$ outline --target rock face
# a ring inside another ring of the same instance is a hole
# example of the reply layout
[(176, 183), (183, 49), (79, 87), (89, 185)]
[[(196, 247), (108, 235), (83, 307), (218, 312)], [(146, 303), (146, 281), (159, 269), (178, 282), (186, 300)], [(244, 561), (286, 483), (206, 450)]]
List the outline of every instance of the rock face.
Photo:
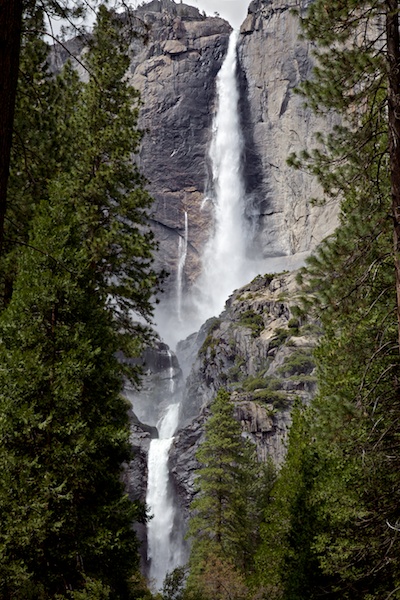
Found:
[[(202, 204), (212, 188), (208, 152), (216, 91), (216, 77), (226, 53), (231, 27), (221, 18), (203, 16), (196, 8), (166, 0), (154, 0), (136, 10), (137, 18), (147, 29), (148, 43), (136, 40), (132, 46), (132, 60), (129, 79), (140, 90), (142, 97), (141, 125), (147, 130), (140, 154), (140, 166), (149, 181), (149, 189), (155, 200), (152, 225), (160, 244), (159, 264), (172, 274), (165, 285), (167, 297), (173, 297), (176, 289), (178, 264), (185, 234), (185, 212), (188, 220), (188, 245), (183, 277), (183, 288), (187, 289), (199, 273), (202, 249), (212, 227), (211, 203)], [(326, 122), (319, 122), (303, 104), (302, 98), (294, 94), (293, 89), (311, 74), (313, 63), (310, 44), (299, 39), (299, 18), (291, 13), (293, 3), (283, 0), (255, 0), (250, 4), (248, 16), (241, 27), (238, 46), (241, 120), (245, 144), (243, 165), (246, 193), (246, 212), (255, 224), (254, 255), (261, 259), (274, 256), (285, 256), (311, 251), (336, 225), (336, 206), (322, 207), (311, 206), (311, 198), (320, 197), (321, 192), (314, 179), (303, 172), (293, 170), (285, 163), (289, 153), (315, 146), (313, 138), (316, 131), (327, 128)], [(308, 1), (302, 0), (302, 10)]]
[[(164, 285), (166, 298), (173, 301), (177, 293), (178, 267), (185, 246), (186, 256), (180, 284), (184, 293), (196, 279), (200, 271), (202, 250), (213, 226), (212, 202), (203, 202), (213, 193), (208, 152), (212, 134), (212, 123), (216, 101), (216, 78), (226, 54), (231, 26), (221, 18), (204, 16), (197, 8), (169, 0), (154, 0), (136, 9), (128, 21), (139, 34), (130, 45), (131, 63), (126, 79), (140, 91), (143, 104), (140, 114), (140, 125), (145, 132), (139, 156), (140, 169), (149, 181), (149, 190), (155, 200), (151, 218), (152, 227), (161, 247), (156, 260), (160, 269), (165, 268), (170, 274)], [(243, 172), (246, 194), (246, 214), (250, 217), (255, 230), (253, 254), (259, 261), (269, 257), (299, 255), (309, 252), (336, 227), (337, 207), (331, 204), (321, 208), (310, 201), (321, 196), (321, 191), (314, 178), (287, 165), (286, 160), (291, 153), (316, 146), (315, 133), (334, 125), (325, 120), (319, 120), (303, 104), (303, 99), (294, 93), (295, 87), (311, 75), (313, 61), (311, 43), (299, 39), (300, 27), (299, 18), (290, 12), (294, 5), (304, 11), (311, 0), (252, 0), (248, 10), (248, 15), (241, 27), (238, 46), (241, 125), (244, 138)], [(50, 67), (58, 70), (71, 52), (80, 54), (85, 40), (77, 38), (50, 54)], [(88, 76), (76, 62), (76, 66), (83, 79)]]
[[(319, 335), (318, 324), (307, 319), (298, 308), (298, 290), (293, 273), (258, 276), (249, 284), (239, 289), (228, 299), (224, 312), (217, 318), (211, 319), (204, 324), (200, 331), (179, 344), (176, 356), (162, 343), (147, 351), (144, 362), (145, 373), (143, 389), (138, 394), (126, 388), (126, 393), (139, 417), (131, 413), (131, 441), (136, 456), (128, 466), (124, 476), (131, 499), (145, 499), (147, 479), (147, 454), (151, 439), (157, 436), (156, 416), (171, 400), (171, 377), (174, 381), (174, 394), (182, 394), (180, 426), (171, 448), (169, 463), (173, 487), (179, 507), (178, 515), (187, 523), (190, 504), (195, 494), (195, 473), (199, 466), (195, 455), (204, 435), (204, 426), (209, 413), (209, 406), (219, 388), (224, 387), (231, 392), (236, 418), (241, 423), (243, 434), (254, 440), (260, 461), (271, 457), (276, 465), (282, 464), (285, 455), (287, 435), (291, 422), (291, 411), (295, 400), (307, 404), (316, 392), (316, 382), (312, 352)], [(184, 389), (184, 379), (178, 360), (188, 375)], [(145, 531), (139, 531), (145, 549)]]
[[(245, 174), (248, 191), (253, 197), (259, 213), (258, 229), (256, 244), (262, 256), (293, 254), (310, 251), (336, 227), (336, 206), (328, 205), (322, 208), (311, 205), (311, 199), (321, 197), (321, 191), (314, 178), (302, 171), (296, 171), (287, 165), (286, 160), (291, 153), (313, 148), (316, 144), (315, 133), (327, 129), (327, 120), (319, 120), (303, 105), (304, 99), (293, 92), (299, 83), (310, 77), (313, 65), (312, 50), (310, 43), (299, 39), (300, 27), (299, 17), (291, 13), (294, 3), (287, 0), (253, 0), (249, 7), (248, 15), (241, 27), (241, 38), (239, 44), (240, 76), (242, 92), (242, 110), (243, 128), (249, 155), (246, 159)], [(303, 0), (295, 6), (304, 10), (310, 2)]]
[(194, 493), (195, 470), (199, 467), (195, 455), (204, 433), (204, 424), (209, 412), (209, 405), (220, 386), (230, 390), (235, 407), (236, 417), (242, 425), (243, 434), (251, 437), (256, 443), (259, 459), (264, 461), (270, 456), (278, 466), (283, 462), (288, 431), (291, 423), (291, 412), (294, 401), (308, 403), (316, 392), (316, 382), (312, 352), (319, 335), (319, 325), (304, 318), (296, 305), (298, 292), (295, 280), (295, 273), (259, 276), (248, 285), (235, 292), (227, 301), (226, 308), (219, 318), (208, 321), (199, 333), (177, 346), (178, 357), (189, 351), (192, 357), (197, 346), (198, 352), (187, 380), (182, 409), (182, 427), (175, 439), (171, 453), (171, 471), (184, 513), (188, 515), (189, 505)]
[(200, 209), (206, 193), (208, 177), (207, 151), (209, 144), (215, 94), (215, 80), (226, 52), (231, 27), (224, 19), (203, 16), (196, 8), (166, 0), (154, 0), (136, 10), (135, 14), (148, 27), (148, 40), (145, 45), (139, 40), (132, 45), (133, 57), (129, 75), (131, 83), (140, 90), (143, 103), (140, 120), (141, 126), (148, 131), (143, 142), (140, 155), (140, 168), (149, 181), (149, 189), (155, 200), (152, 225), (161, 248), (159, 257), (160, 265), (172, 273), (165, 286), (170, 295), (175, 285), (177, 268), (185, 227), (185, 211), (188, 219), (189, 232), (184, 279), (187, 286), (199, 273), (199, 255), (211, 225), (209, 211)]

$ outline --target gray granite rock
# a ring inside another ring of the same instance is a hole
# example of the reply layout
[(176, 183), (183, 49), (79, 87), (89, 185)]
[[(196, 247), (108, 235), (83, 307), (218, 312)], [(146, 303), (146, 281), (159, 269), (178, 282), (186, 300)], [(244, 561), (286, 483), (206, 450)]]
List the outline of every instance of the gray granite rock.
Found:
[(250, 5), (248, 15), (241, 28), (241, 38), (239, 44), (240, 73), (242, 92), (242, 121), (248, 152), (245, 158), (245, 171), (248, 193), (252, 195), (254, 209), (258, 214), (258, 228), (256, 244), (259, 253), (264, 256), (296, 254), (313, 250), (337, 225), (337, 205), (328, 204), (323, 207), (313, 205), (312, 199), (321, 198), (321, 190), (315, 179), (302, 170), (296, 172), (285, 162), (291, 153), (315, 147), (316, 143), (315, 134), (332, 126), (333, 120), (318, 119), (304, 104), (303, 98), (293, 92), (300, 83), (310, 77), (314, 63), (311, 43), (299, 39), (300, 25), (298, 17), (290, 10), (300, 4), (303, 10), (309, 2), (294, 2), (287, 0), (254, 0)]
[(308, 404), (317, 391), (312, 351), (319, 337), (319, 324), (303, 317), (295, 317), (299, 293), (294, 273), (259, 276), (249, 284), (238, 290), (228, 299), (225, 310), (218, 318), (209, 320), (203, 327), (197, 338), (192, 337), (178, 347), (181, 354), (186, 350), (193, 356), (194, 346), (199, 349), (186, 382), (182, 410), (182, 428), (178, 433), (171, 451), (170, 467), (183, 513), (188, 519), (190, 503), (195, 493), (194, 483), (196, 470), (199, 466), (195, 456), (204, 434), (204, 425), (209, 413), (209, 406), (219, 388), (223, 387), (229, 390), (235, 407), (235, 414), (242, 427), (243, 434), (254, 441), (260, 461), (266, 461), (269, 456), (278, 467), (285, 458), (287, 437), (291, 423), (291, 412), (295, 401)]
[(199, 258), (210, 227), (210, 211), (202, 210), (202, 202), (207, 192), (208, 170), (207, 154), (215, 99), (215, 80), (226, 52), (231, 27), (225, 20), (214, 17), (205, 18), (196, 8), (166, 0), (156, 0), (138, 9), (137, 13), (148, 28), (148, 42), (144, 44), (137, 40), (132, 46), (132, 61), (128, 80), (140, 91), (143, 104), (140, 117), (140, 124), (147, 132), (144, 138), (140, 154), (140, 168), (149, 181), (149, 189), (155, 200), (152, 217), (152, 226), (160, 245), (158, 264), (172, 274), (164, 285), (167, 294), (171, 294), (175, 285), (180, 242), (184, 235), (185, 211), (188, 216), (189, 230), (187, 256), (183, 278), (186, 288), (197, 277), (200, 267)]

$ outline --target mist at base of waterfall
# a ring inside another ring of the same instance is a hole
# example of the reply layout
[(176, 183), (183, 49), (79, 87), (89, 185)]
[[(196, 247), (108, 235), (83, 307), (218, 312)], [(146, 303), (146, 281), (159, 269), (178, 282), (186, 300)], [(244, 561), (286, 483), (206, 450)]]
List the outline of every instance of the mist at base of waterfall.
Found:
[[(224, 309), (225, 304), (231, 294), (237, 289), (249, 283), (258, 275), (270, 274), (296, 270), (304, 265), (309, 252), (305, 252), (291, 255), (265, 258), (259, 261), (249, 260), (233, 288), (226, 295), (225, 291), (217, 295), (218, 287), (217, 283), (211, 299), (206, 289), (203, 293), (198, 282), (195, 289), (183, 294), (180, 307), (180, 319), (176, 312), (176, 301), (174, 297), (163, 299), (155, 310), (155, 327), (161, 338), (174, 351), (178, 342), (185, 339), (190, 335), (198, 331), (203, 324), (211, 317), (218, 317)], [(200, 294), (202, 299), (198, 301)]]

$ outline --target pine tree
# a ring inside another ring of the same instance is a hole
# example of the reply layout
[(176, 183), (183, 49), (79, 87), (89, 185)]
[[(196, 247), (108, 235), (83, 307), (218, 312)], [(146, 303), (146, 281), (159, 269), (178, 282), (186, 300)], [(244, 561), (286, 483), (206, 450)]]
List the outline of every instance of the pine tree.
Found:
[(19, 76), (19, 63), (21, 47), (26, 39), (34, 34), (27, 25), (34, 15), (37, 23), (39, 19), (42, 23), (38, 31), (43, 31), (43, 13), (47, 11), (48, 16), (56, 16), (66, 18), (82, 16), (86, 3), (79, 0), (70, 5), (64, 2), (60, 3), (56, 1), (40, 2), (33, 0), (5, 0), (1, 2), (0, 17), (0, 42), (2, 50), (0, 57), (0, 104), (2, 108), (0, 115), (0, 255), (2, 251), (5, 223), (8, 206), (8, 201), (7, 197), (10, 161), (12, 144), (15, 108), (17, 100), (17, 87)]
[(104, 7), (99, 7), (98, 24), (94, 32), (91, 50), (88, 55), (86, 65), (91, 76), (83, 91), (82, 99), (71, 120), (71, 126), (75, 133), (71, 151), (75, 159), (68, 178), (69, 193), (80, 217), (86, 228), (84, 240), (86, 250), (95, 269), (99, 288), (112, 300), (108, 305), (121, 329), (131, 337), (137, 334), (143, 338), (145, 330), (132, 320), (132, 314), (147, 321), (153, 310), (152, 298), (158, 277), (152, 269), (153, 253), (155, 246), (153, 236), (148, 224), (149, 211), (152, 200), (145, 188), (145, 181), (132, 157), (138, 151), (142, 133), (137, 126), (140, 103), (139, 93), (126, 82), (125, 75), (129, 66), (129, 57), (126, 51), (129, 38), (118, 15), (111, 16)]
[(319, 468), (319, 462), (315, 455), (310, 430), (311, 416), (304, 407), (295, 406), (292, 416), (293, 422), (290, 430), (287, 457), (270, 492), (271, 499), (265, 508), (264, 519), (261, 525), (261, 542), (256, 557), (258, 586), (264, 591), (265, 597), (274, 600), (286, 598), (292, 600), (312, 599), (319, 597), (319, 584), (323, 578), (313, 546), (316, 513), (312, 505), (313, 483)]
[[(246, 580), (253, 571), (253, 562), (258, 521), (256, 496), (260, 470), (257, 463), (255, 449), (251, 443), (242, 437), (240, 425), (234, 418), (229, 393), (221, 388), (211, 406), (211, 417), (206, 421), (205, 438), (197, 454), (201, 467), (198, 472), (198, 496), (194, 501), (191, 508), (193, 515), (190, 522), (189, 531), (193, 541), (190, 562), (190, 573), (187, 584), (187, 593), (189, 598), (243, 598), (247, 595)], [(230, 591), (227, 596), (227, 587)]]
[[(72, 107), (68, 121), (70, 146), (56, 152), (63, 166), (36, 187), (42, 198), (37, 200), (28, 240), (16, 255), (17, 267), (11, 298), (0, 317), (0, 516), (0, 596), (3, 600), (60, 598), (127, 599), (146, 595), (136, 590), (138, 556), (133, 521), (145, 519), (144, 508), (129, 502), (121, 484), (121, 465), (130, 458), (127, 406), (121, 395), (124, 369), (116, 357), (120, 350), (138, 351), (148, 338), (145, 328), (132, 323), (130, 310), (149, 320), (152, 312), (150, 300), (156, 278), (151, 266), (154, 245), (145, 222), (150, 199), (132, 159), (141, 135), (136, 130), (138, 99), (123, 80), (127, 63), (119, 20), (102, 7), (99, 14), (88, 58), (93, 79), (81, 86), (68, 68), (61, 81), (74, 83), (75, 104), (68, 95), (58, 111)], [(25, 203), (15, 186), (15, 200)], [(59, 130), (53, 140), (62, 142)], [(54, 121), (61, 127), (57, 113)], [(130, 374), (137, 381), (136, 371)]]
[[(309, 155), (303, 154), (302, 159), (311, 159), (310, 168), (320, 179), (326, 192), (331, 195), (342, 197), (344, 192), (366, 178), (363, 172), (375, 164), (379, 171), (379, 179), (384, 188), (389, 185), (389, 196), (386, 210), (391, 216), (392, 233), (394, 237), (394, 285), (397, 297), (398, 340), (400, 349), (400, 170), (400, 77), (398, 67), (400, 62), (399, 5), (397, 0), (362, 1), (348, 0), (334, 0), (328, 4), (322, 0), (316, 0), (310, 6), (302, 22), (304, 35), (316, 45), (317, 66), (312, 79), (304, 83), (301, 89), (307, 99), (307, 103), (318, 113), (334, 111), (342, 117), (342, 125), (337, 127), (331, 135), (320, 137), (326, 146)], [(369, 145), (371, 151), (367, 158), (364, 145)], [(382, 137), (387, 141), (382, 148)]]
[(120, 479), (120, 464), (129, 458), (127, 408), (120, 395), (121, 377), (115, 354), (118, 348), (112, 320), (96, 290), (96, 284), (84, 254), (79, 252), (81, 228), (72, 206), (65, 206), (64, 200), (54, 196), (52, 206), (45, 203), (35, 221), (31, 247), (23, 252), (12, 301), (2, 317), (0, 326), (2, 342), (0, 350), (1, 378), (1, 462), (2, 478), (0, 496), (1, 598), (27, 598), (29, 593), (45, 598), (80, 588), (88, 577), (98, 578), (112, 589), (115, 597), (126, 597), (127, 576), (137, 565), (136, 542), (131, 524), (140, 514), (123, 494)]
[[(393, 267), (393, 228), (396, 236), (397, 200), (393, 172), (398, 170), (393, 145), (396, 127), (391, 121), (390, 97), (396, 84), (390, 79), (392, 57), (389, 49), (397, 36), (385, 26), (397, 19), (397, 2), (356, 2), (349, 0), (328, 3), (315, 0), (304, 20), (305, 35), (317, 44), (318, 65), (314, 79), (302, 86), (308, 102), (318, 112), (335, 111), (341, 115), (343, 124), (330, 135), (318, 137), (322, 146), (312, 154), (302, 156), (319, 179), (328, 197), (339, 198), (341, 202), (340, 227), (321, 246), (309, 262), (305, 274), (308, 298), (323, 323), (324, 336), (315, 354), (318, 372), (319, 390), (308, 419), (308, 444), (301, 454), (297, 469), (300, 477), (312, 476), (301, 500), (300, 509), (306, 511), (302, 522), (296, 518), (299, 508), (285, 486), (285, 468), (278, 493), (283, 495), (279, 502), (288, 507), (286, 535), (279, 559), (284, 566), (280, 584), (283, 599), (322, 597), (346, 599), (396, 597), (399, 583), (398, 536), (386, 523), (397, 523), (399, 499), (399, 455), (396, 447), (400, 404), (398, 381), (399, 357), (396, 287), (396, 271)], [(310, 549), (313, 569), (308, 569), (297, 553), (301, 541), (301, 547)], [(291, 440), (288, 455), (288, 470), (296, 453)]]
[(69, 151), (72, 141), (73, 130), (70, 123), (81, 89), (77, 74), (70, 69), (66, 69), (62, 75), (54, 77), (47, 68), (48, 47), (40, 35), (34, 31), (44, 31), (43, 11), (33, 7), (31, 11), (27, 9), (24, 14), (24, 26), (31, 34), (23, 36), (21, 47), (20, 72), (17, 91), (13, 141), (7, 195), (7, 211), (4, 226), (4, 236), (2, 250), (0, 257), (0, 309), (4, 308), (10, 300), (16, 271), (17, 257), (22, 246), (28, 242), (30, 228), (36, 205), (48, 196), (47, 188), (49, 180), (54, 179), (57, 173), (68, 171), (71, 167), (71, 155)]

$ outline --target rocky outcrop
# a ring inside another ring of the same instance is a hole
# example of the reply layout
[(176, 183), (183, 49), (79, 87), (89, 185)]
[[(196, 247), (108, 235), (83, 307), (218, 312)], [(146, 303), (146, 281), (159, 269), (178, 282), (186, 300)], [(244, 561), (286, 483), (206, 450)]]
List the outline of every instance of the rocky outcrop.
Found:
[[(315, 342), (316, 325), (308, 323), (294, 315), (301, 312), (295, 303), (298, 295), (294, 272), (280, 275), (270, 275), (258, 276), (251, 283), (236, 291), (227, 301), (225, 311), (217, 318), (209, 320), (200, 333), (203, 342), (186, 383), (186, 390), (183, 410), (186, 420), (197, 416), (202, 408), (210, 402), (220, 387), (226, 387), (237, 394), (237, 401), (251, 399), (252, 389), (257, 384), (265, 383), (266, 393), (258, 395), (268, 401), (268, 390), (274, 391), (283, 390), (289, 398), (295, 395), (304, 397), (305, 402), (309, 397), (307, 386), (312, 365), (305, 357), (310, 355)], [(292, 355), (298, 355), (301, 365), (297, 371), (296, 365), (285, 370), (285, 365), (290, 363)], [(182, 344), (178, 344), (177, 354), (180, 355)], [(279, 394), (271, 394), (271, 398), (280, 398)], [(271, 388), (271, 377), (275, 390)]]
[(145, 502), (146, 497), (147, 479), (147, 457), (151, 439), (158, 437), (157, 428), (145, 424), (139, 421), (133, 410), (129, 410), (130, 426), (130, 442), (133, 454), (132, 460), (126, 465), (123, 473), (123, 477), (128, 494), (131, 500)]
[(250, 4), (247, 17), (242, 25), (239, 45), (240, 73), (242, 92), (242, 116), (247, 150), (245, 173), (248, 192), (252, 195), (259, 214), (258, 229), (256, 242), (262, 256), (295, 254), (311, 250), (336, 227), (337, 206), (330, 204), (324, 207), (312, 205), (312, 198), (321, 198), (321, 190), (314, 178), (303, 171), (295, 171), (286, 162), (290, 153), (313, 149), (316, 144), (315, 135), (316, 131), (326, 131), (332, 124), (315, 116), (310, 109), (305, 107), (303, 98), (293, 92), (299, 83), (310, 77), (313, 66), (312, 47), (309, 42), (299, 39), (300, 27), (299, 17), (291, 12), (294, 7), (304, 10), (310, 1), (293, 2), (289, 0), (254, 0)]
[(243, 434), (251, 437), (256, 444), (259, 458), (263, 462), (270, 456), (276, 465), (281, 465), (285, 457), (287, 436), (291, 422), (291, 412), (294, 402), (309, 403), (316, 390), (315, 368), (312, 353), (320, 332), (318, 324), (305, 317), (298, 305), (298, 287), (295, 280), (295, 273), (286, 273), (281, 275), (266, 275), (257, 277), (254, 281), (235, 292), (228, 300), (225, 311), (218, 318), (209, 320), (199, 333), (178, 345), (178, 356), (187, 351), (193, 354), (195, 347), (199, 348), (186, 384), (182, 409), (182, 420), (185, 424), (175, 438), (170, 457), (171, 470), (184, 513), (188, 515), (189, 505), (194, 493), (195, 470), (199, 467), (195, 455), (204, 433), (204, 424), (209, 412), (209, 405), (220, 387), (228, 388), (235, 406), (235, 414), (242, 427)]

